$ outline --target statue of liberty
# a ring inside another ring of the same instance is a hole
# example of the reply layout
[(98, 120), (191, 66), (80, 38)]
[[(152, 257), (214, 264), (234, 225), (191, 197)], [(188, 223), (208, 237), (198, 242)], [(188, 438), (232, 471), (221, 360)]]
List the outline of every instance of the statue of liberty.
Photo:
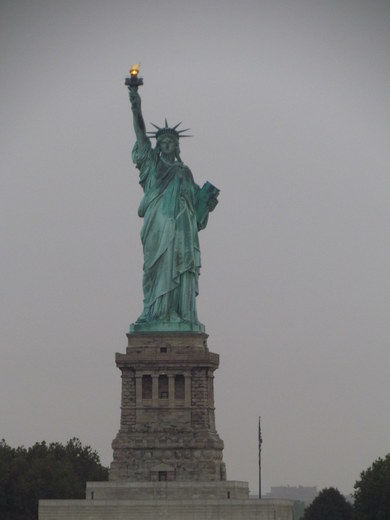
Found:
[[(141, 235), (144, 256), (143, 279), (144, 306), (142, 314), (130, 329), (135, 332), (164, 331), (185, 331), (204, 332), (204, 327), (198, 320), (196, 306), (201, 259), (198, 235), (198, 231), (206, 227), (209, 213), (216, 207), (219, 190), (208, 182), (201, 188), (195, 183), (191, 171), (180, 159), (179, 137), (189, 137), (183, 133), (188, 130), (178, 130), (180, 123), (170, 128), (166, 120), (163, 127), (154, 126), (155, 131), (147, 133), (141, 110), (141, 100), (136, 86), (129, 86), (130, 97), (136, 141), (132, 153), (132, 159), (140, 173), (139, 178), (144, 194), (138, 210), (138, 215), (144, 219)], [(152, 147), (150, 137), (156, 138), (156, 147)]]

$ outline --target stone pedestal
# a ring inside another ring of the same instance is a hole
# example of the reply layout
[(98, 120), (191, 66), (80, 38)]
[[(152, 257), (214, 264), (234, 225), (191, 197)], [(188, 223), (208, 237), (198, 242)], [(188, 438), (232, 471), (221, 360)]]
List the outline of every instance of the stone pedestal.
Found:
[(125, 480), (140, 482), (157, 481), (222, 481), (226, 479), (225, 465), (222, 460), (223, 443), (217, 433), (215, 426), (213, 375), (219, 364), (219, 356), (209, 351), (207, 345), (207, 335), (203, 333), (162, 333), (140, 334), (132, 333), (127, 336), (129, 342), (126, 354), (116, 354), (116, 363), (122, 374), (122, 394), (120, 430), (113, 443), (113, 460), (110, 470), (110, 481)]
[(116, 363), (122, 374), (122, 389), (120, 429), (113, 443), (113, 457), (108, 482), (87, 482), (86, 500), (40, 500), (39, 520), (175, 520), (293, 520), (292, 502), (285, 500), (261, 500), (249, 499), (248, 483), (244, 482), (227, 481), (225, 465), (222, 459), (223, 443), (216, 431), (213, 388), (214, 372), (219, 366), (219, 356), (209, 351), (206, 333), (133, 333), (128, 334), (128, 346), (125, 354), (116, 354)]
[(254, 499), (240, 500), (196, 499), (192, 500), (188, 499), (181, 500), (161, 499), (152, 500), (146, 499), (142, 500), (62, 500), (40, 501), (39, 520), (293, 520), (293, 511), (292, 502), (287, 500), (258, 500)]

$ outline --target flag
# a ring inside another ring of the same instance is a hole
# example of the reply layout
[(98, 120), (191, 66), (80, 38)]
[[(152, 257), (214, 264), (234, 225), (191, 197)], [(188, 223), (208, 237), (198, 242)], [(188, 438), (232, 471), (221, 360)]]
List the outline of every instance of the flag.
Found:
[(261, 426), (261, 417), (259, 417), (258, 428), (258, 441), (259, 457), (260, 455), (263, 441), (262, 437)]

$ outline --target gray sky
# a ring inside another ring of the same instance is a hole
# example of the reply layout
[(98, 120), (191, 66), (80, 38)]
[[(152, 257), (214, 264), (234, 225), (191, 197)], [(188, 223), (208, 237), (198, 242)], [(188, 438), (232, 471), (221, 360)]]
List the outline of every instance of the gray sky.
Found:
[(389, 375), (390, 319), (389, 162), (390, 2), (377, 0), (310, 0), (202, 1), (2, 0), (0, 17), (1, 97), (1, 199), (0, 203), (1, 291), (0, 436), (13, 446), (41, 441), (65, 441), (75, 435), (98, 450), (105, 465), (111, 461), (111, 442), (119, 427), (120, 373), (114, 362), (114, 352), (125, 352), (127, 327), (142, 311), (142, 257), (137, 210), (142, 193), (130, 155), (134, 139), (128, 95), (123, 83), (132, 62), (141, 61), (143, 111), (147, 122), (182, 121), (195, 137), (181, 142), (182, 158), (200, 185), (207, 180), (221, 188), (220, 203), (200, 237), (203, 263), (197, 312), (209, 335), (209, 348), (222, 356), (215, 380), (217, 429), (225, 442), (224, 456), (229, 479), (249, 480), (252, 491), (257, 490), (257, 416), (263, 416), (263, 491), (275, 484), (333, 486), (348, 494), (361, 471), (390, 451)]

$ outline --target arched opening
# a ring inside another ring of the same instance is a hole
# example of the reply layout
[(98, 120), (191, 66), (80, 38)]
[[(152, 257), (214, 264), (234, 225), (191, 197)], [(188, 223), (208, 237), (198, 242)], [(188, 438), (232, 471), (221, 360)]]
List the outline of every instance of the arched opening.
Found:
[(159, 376), (159, 398), (162, 399), (168, 399), (168, 394), (169, 396), (168, 389), (168, 376), (164, 374)]
[(152, 399), (152, 376), (150, 375), (143, 375), (142, 378), (142, 399)]
[(161, 481), (166, 481), (167, 479), (167, 472), (165, 471), (159, 471), (158, 474), (158, 480)]
[(175, 375), (175, 399), (180, 400), (184, 400), (185, 398), (185, 379), (184, 375), (178, 374), (179, 375)]

